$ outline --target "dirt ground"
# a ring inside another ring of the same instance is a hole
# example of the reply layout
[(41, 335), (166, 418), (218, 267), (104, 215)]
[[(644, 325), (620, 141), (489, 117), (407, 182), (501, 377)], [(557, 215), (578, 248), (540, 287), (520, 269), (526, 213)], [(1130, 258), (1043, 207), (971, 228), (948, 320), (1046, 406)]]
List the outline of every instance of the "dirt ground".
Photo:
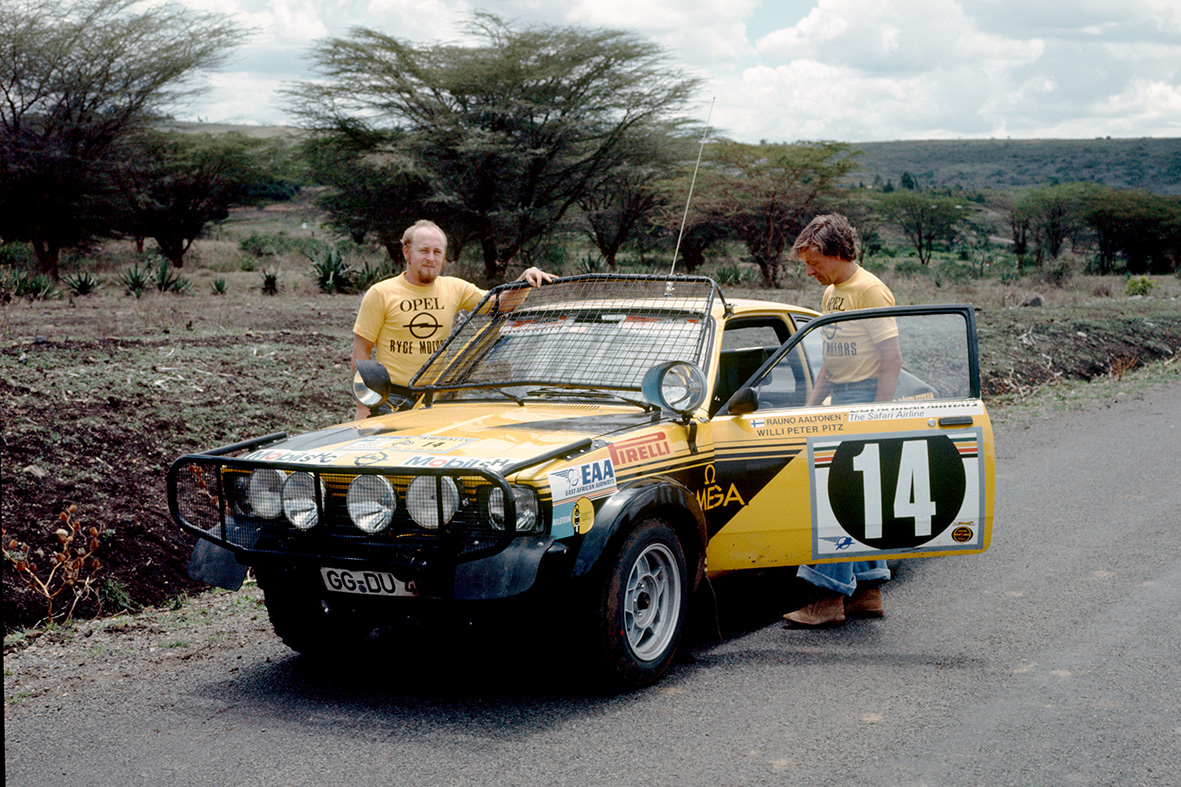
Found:
[[(48, 573), (61, 513), (73, 504), (77, 521), (100, 530), (93, 556), (101, 565), (86, 564), (93, 590), (77, 601), (74, 617), (87, 618), (157, 605), (204, 589), (185, 574), (192, 541), (169, 520), (164, 477), (170, 462), (180, 455), (278, 431), (301, 432), (348, 419), (353, 407), (347, 384), (351, 326), (358, 296), (292, 295), (273, 297), (252, 294), (237, 296), (98, 297), (56, 302), (14, 302), (0, 307), (0, 408), (3, 420), (2, 504), (5, 549), (15, 540), (29, 544), (43, 578)], [(983, 310), (978, 313), (984, 391), (991, 407), (1021, 399), (1036, 387), (1059, 380), (1119, 376), (1143, 364), (1173, 357), (1181, 348), (1181, 300), (1118, 298), (1071, 306)], [(48, 610), (45, 598), (22, 583), (10, 559), (3, 562), (3, 620), (5, 632), (42, 622)], [(55, 615), (67, 610), (74, 599), (67, 587), (52, 602)]]

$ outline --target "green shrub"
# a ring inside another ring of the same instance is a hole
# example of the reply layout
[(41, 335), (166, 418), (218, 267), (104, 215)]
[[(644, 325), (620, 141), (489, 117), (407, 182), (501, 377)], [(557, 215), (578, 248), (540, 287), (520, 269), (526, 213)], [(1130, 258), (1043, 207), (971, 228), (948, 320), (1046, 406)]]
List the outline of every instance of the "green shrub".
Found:
[(152, 277), (151, 270), (137, 262), (133, 267), (123, 270), (116, 278), (117, 282), (122, 285), (126, 293), (138, 299), (145, 293)]
[(1141, 275), (1128, 277), (1125, 287), (1125, 294), (1128, 296), (1148, 296), (1157, 286), (1153, 281), (1146, 276)]
[(50, 277), (44, 274), (30, 274), (24, 270), (5, 270), (0, 276), (0, 292), (4, 295), (3, 300), (7, 301), (14, 297), (23, 297), (33, 301), (40, 300), (49, 300), (59, 296), (56, 282)]
[(227, 284), (225, 278), (220, 277), (213, 280), (210, 285), (212, 293), (216, 295), (225, 295), (227, 291)]
[(261, 287), (263, 294), (273, 296), (278, 295), (279, 289), (279, 284), (278, 280), (279, 274), (279, 267), (272, 268), (264, 268), (262, 272), (263, 283)]
[(4, 267), (23, 268), (31, 267), (35, 260), (28, 243), (12, 243), (0, 243), (0, 266)]
[(311, 261), (312, 272), (320, 291), (327, 294), (355, 292), (357, 288), (353, 268), (344, 258), (337, 248), (325, 248), (321, 254), (314, 256), (304, 251)]
[(86, 270), (75, 275), (63, 277), (63, 281), (71, 293), (76, 296), (85, 296), (95, 293), (103, 284), (102, 278)]
[(915, 259), (908, 258), (895, 263), (894, 268), (894, 274), (900, 276), (914, 277), (921, 275), (930, 275), (931, 271), (928, 267), (923, 265)]
[(732, 262), (724, 264), (718, 268), (715, 274), (715, 280), (719, 285), (728, 286), (737, 286), (742, 284), (750, 278), (749, 273), (745, 271), (737, 264)]
[(191, 281), (172, 270), (170, 262), (166, 259), (160, 258), (154, 277), (154, 283), (158, 291), (163, 293), (170, 292), (177, 294), (188, 294), (191, 290)]
[(360, 268), (354, 269), (353, 280), (358, 291), (366, 290), (376, 283), (397, 273), (392, 261), (387, 257), (375, 265), (367, 259)]
[(258, 258), (262, 258), (266, 256), (274, 256), (292, 250), (291, 238), (279, 235), (261, 235), (256, 232), (239, 240), (239, 249)]

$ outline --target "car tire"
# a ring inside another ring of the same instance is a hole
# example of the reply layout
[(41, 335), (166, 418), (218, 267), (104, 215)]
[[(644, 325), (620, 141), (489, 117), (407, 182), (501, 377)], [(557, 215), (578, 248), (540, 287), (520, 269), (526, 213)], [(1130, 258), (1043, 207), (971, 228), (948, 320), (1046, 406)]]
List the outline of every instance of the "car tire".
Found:
[(366, 640), (374, 627), (357, 610), (323, 588), (322, 581), (316, 572), (291, 569), (260, 569), (256, 571), (272, 626), (277, 636), (291, 649), (305, 655), (321, 657), (346, 654), (350, 645), (354, 645)]
[(609, 685), (625, 688), (636, 688), (653, 683), (663, 675), (675, 655), (685, 622), (688, 604), (688, 584), (685, 558), (679, 538), (669, 525), (661, 519), (652, 518), (644, 521), (629, 534), (604, 576), (598, 600), (597, 653), (601, 675)]

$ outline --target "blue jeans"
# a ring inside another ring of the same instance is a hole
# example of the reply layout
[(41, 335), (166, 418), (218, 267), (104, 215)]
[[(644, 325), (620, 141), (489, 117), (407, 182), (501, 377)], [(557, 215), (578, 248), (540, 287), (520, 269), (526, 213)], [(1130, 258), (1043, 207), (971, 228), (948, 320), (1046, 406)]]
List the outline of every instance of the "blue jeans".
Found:
[(885, 560), (850, 562), (798, 566), (797, 577), (817, 587), (836, 592), (849, 597), (854, 593), (858, 581), (885, 581), (892, 577)]

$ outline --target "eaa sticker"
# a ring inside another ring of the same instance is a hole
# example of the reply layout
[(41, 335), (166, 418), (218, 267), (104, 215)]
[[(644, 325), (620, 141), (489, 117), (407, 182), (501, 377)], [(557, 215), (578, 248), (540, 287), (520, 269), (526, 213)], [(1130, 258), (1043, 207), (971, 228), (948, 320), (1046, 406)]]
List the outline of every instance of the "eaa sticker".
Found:
[(984, 503), (983, 463), (980, 456), (982, 433), (978, 428), (948, 433), (939, 431), (861, 435), (844, 439), (818, 438), (808, 440), (813, 510), (813, 558), (859, 556), (874, 557), (918, 551), (978, 549), (982, 547)]
[(612, 493), (616, 490), (616, 477), (613, 463), (610, 458), (586, 463), (546, 474), (552, 491), (552, 499), (555, 504), (583, 496), (593, 498)]

